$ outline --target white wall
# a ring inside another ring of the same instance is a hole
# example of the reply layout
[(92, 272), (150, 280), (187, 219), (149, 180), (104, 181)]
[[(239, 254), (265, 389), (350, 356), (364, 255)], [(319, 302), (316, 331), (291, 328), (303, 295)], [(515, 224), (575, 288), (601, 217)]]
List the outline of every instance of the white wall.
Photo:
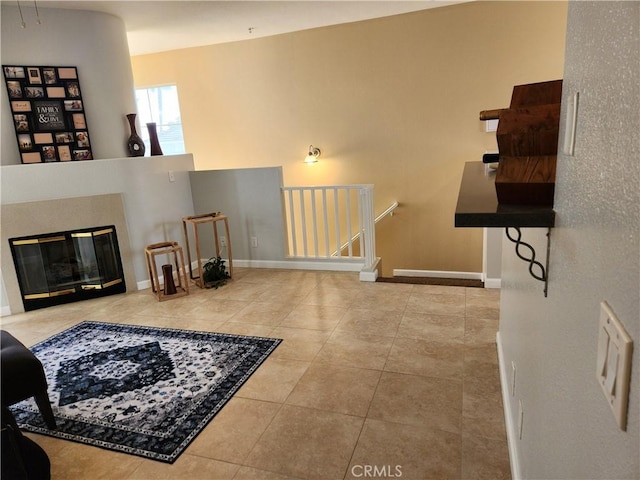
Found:
[[(507, 394), (506, 407), (515, 462), (515, 477), (536, 479), (640, 479), (640, 103), (640, 2), (570, 2), (569, 7), (561, 132), (562, 139), (566, 114), (564, 107), (569, 95), (580, 92), (577, 137), (574, 158), (561, 153), (558, 158), (555, 209), (557, 213), (556, 226), (552, 231), (548, 298), (543, 298), (542, 284), (529, 276), (526, 264), (517, 258), (510, 243), (503, 241), (503, 265), (500, 336), (503, 359), (501, 366), (503, 377), (510, 383), (512, 361), (517, 366), (515, 395)], [(635, 341), (627, 431), (620, 430), (596, 380), (597, 336), (600, 303), (603, 299), (609, 303)], [(524, 240), (533, 242), (543, 258), (546, 245), (544, 229), (525, 229)], [(523, 406), (522, 440), (517, 439), (516, 430), (519, 400)]]
[[(35, 10), (21, 2), (22, 12), (28, 27), (21, 29), (18, 9), (3, 2), (1, 8), (1, 57), (3, 65), (70, 66), (77, 67), (94, 158), (104, 159), (125, 157), (129, 129), (124, 115), (136, 111), (133, 77), (124, 23), (121, 19), (104, 13), (74, 10), (40, 8), (41, 26), (36, 23)], [(21, 164), (7, 96), (4, 86), (0, 95), (1, 141), (1, 165)]]

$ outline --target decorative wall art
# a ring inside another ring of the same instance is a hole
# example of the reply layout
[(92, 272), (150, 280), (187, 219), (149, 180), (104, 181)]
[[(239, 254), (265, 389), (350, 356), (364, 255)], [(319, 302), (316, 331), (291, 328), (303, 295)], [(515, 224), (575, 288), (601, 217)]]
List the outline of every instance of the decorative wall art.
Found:
[(22, 164), (87, 160), (93, 159), (90, 138), (86, 122), (84, 106), (76, 67), (22, 66), (3, 66), (3, 70)]

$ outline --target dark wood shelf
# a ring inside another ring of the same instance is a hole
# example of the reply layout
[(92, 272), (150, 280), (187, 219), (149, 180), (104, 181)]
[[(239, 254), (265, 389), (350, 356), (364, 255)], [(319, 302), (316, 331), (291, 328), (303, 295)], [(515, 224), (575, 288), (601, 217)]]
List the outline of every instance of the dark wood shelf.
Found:
[(495, 187), (495, 170), (485, 173), (487, 169), (485, 164), (481, 162), (467, 162), (464, 169), (455, 214), (455, 227), (539, 227), (550, 228), (554, 226), (555, 220), (555, 213), (552, 207), (519, 205), (507, 205), (498, 203)]

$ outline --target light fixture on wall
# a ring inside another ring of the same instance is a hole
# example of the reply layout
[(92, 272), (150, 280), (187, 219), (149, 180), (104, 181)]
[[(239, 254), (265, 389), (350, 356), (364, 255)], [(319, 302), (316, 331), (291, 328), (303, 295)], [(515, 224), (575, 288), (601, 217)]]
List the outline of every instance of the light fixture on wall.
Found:
[(318, 157), (320, 156), (321, 152), (319, 148), (315, 147), (312, 145), (309, 146), (308, 154), (305, 159), (304, 162), (308, 164), (317, 163), (318, 161)]

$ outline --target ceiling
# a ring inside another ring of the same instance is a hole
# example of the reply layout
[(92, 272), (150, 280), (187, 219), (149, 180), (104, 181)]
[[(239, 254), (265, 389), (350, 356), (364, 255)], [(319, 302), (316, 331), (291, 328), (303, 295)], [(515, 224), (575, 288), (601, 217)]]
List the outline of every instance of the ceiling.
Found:
[[(46, 8), (56, 8), (101, 11), (118, 16), (125, 21), (131, 55), (136, 55), (206, 45), (250, 39), (325, 26), (371, 19), (449, 5), (470, 0), (420, 0), (400, 1), (396, 0), (358, 1), (337, 0), (331, 1), (269, 1), (265, 0), (253, 1), (236, 0), (216, 1), (162, 1), (148, 0), (126, 1), (71, 1), (37, 0), (40, 18), (46, 22)], [(32, 7), (32, 2), (23, 0), (22, 5)]]

